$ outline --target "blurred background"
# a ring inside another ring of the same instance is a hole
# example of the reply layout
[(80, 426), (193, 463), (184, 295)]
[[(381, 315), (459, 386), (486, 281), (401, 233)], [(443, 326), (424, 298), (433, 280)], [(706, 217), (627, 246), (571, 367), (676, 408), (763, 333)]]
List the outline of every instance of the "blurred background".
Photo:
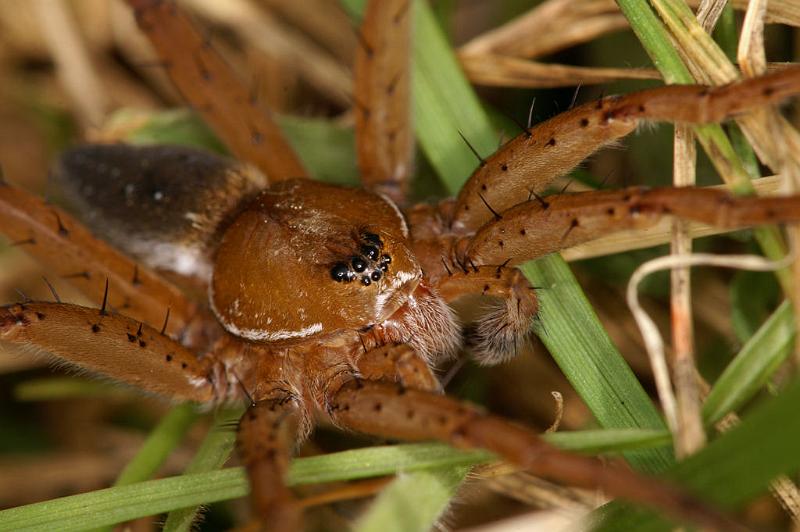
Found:
[[(48, 168), (64, 147), (87, 141), (181, 142), (223, 150), (183, 105), (124, 3), (116, 0), (4, 0), (0, 5), (0, 165), (6, 180), (57, 202), (58, 192), (48, 185)], [(567, 109), (572, 103), (657, 85), (655, 70), (612, 2), (603, 0), (534, 2), (518, 0), (439, 0), (431, 5), (502, 134), (500, 139), (516, 135), (514, 122), (541, 121)], [(302, 157), (317, 158), (318, 178), (344, 183), (355, 183), (351, 67), (359, 39), (351, 16), (337, 1), (245, 0), (230, 1), (188, 0), (180, 2), (202, 23), (215, 47), (225, 56), (260, 101), (276, 111)], [(149, 430), (170, 405), (126, 389), (72, 375), (14, 347), (0, 345), (0, 509), (107, 486), (137, 450)], [(486, 405), (490, 410), (544, 430), (555, 421), (554, 390), (564, 398), (560, 429), (591, 428), (592, 417), (541, 345), (533, 339), (530, 348), (510, 363), (492, 369), (479, 368), (466, 359), (440, 369), (448, 380), (448, 392)], [(712, 379), (779, 301), (779, 291), (771, 275), (700, 270), (693, 274), (697, 353), (700, 369)], [(624, 301), (625, 285), (636, 265), (666, 252), (663, 246), (574, 262), (574, 268), (603, 324), (646, 388), (654, 389), (641, 338)], [(665, 185), (671, 182), (672, 129), (669, 125), (649, 128), (600, 153), (555, 187), (615, 187), (634, 184)], [(571, 493), (549, 500), (538, 492), (533, 480), (519, 477), (512, 481), (475, 481), (468, 483), (441, 525), (446, 529), (479, 526), (538, 507), (559, 507), (587, 495)], [(0, 302), (52, 298), (43, 278), (48, 272), (11, 243), (0, 240)], [(642, 289), (646, 308), (665, 331), (669, 325), (668, 275), (648, 277)], [(797, 30), (783, 23), (768, 26), (768, 56), (771, 61), (794, 61), (800, 48)], [(348, 502), (316, 508), (308, 520), (315, 529), (339, 529), (357, 514), (359, 503)], [(367, 444), (366, 440), (322, 430), (302, 452), (319, 453)], [(206, 431), (207, 422), (200, 422), (159, 474), (179, 474)], [(198, 528), (212, 531), (232, 525), (244, 502), (214, 505)], [(775, 526), (786, 522), (776, 502), (764, 497), (746, 510), (753, 524)], [(747, 232), (697, 242), (694, 248), (712, 251), (748, 251), (753, 247)], [(444, 194), (422, 154), (418, 154), (417, 200), (431, 199)], [(488, 32), (523, 19), (537, 7), (541, 8), (524, 33), (536, 38), (524, 40), (512, 31), (508, 43)], [(49, 276), (63, 300), (79, 303), (85, 300), (63, 280)], [(701, 184), (717, 184), (718, 178), (701, 154), (697, 178)], [(501, 62), (489, 56), (493, 46), (516, 60)], [(153, 528), (145, 521), (131, 525), (139, 531)], [(735, 26), (742, 16), (730, 14)], [(550, 27), (551, 35), (535, 30)]]

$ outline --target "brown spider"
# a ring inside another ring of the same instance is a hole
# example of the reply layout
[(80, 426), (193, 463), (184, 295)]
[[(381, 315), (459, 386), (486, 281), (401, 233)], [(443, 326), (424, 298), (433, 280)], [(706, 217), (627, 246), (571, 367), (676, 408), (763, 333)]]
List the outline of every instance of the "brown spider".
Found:
[[(34, 256), (72, 274), (72, 281), (100, 304), (100, 310), (63, 303), (26, 302), (1, 308), (0, 339), (34, 347), (75, 365), (173, 399), (217, 404), (245, 398), (250, 406), (238, 425), (239, 453), (248, 471), (257, 518), (274, 531), (298, 528), (300, 508), (282, 481), (294, 446), (308, 436), (318, 415), (343, 428), (404, 440), (439, 439), (458, 446), (484, 448), (533, 473), (655, 506), (678, 517), (721, 529), (733, 523), (678, 491), (625, 469), (555, 450), (530, 431), (442, 394), (431, 364), (467, 344), (479, 363), (496, 364), (514, 355), (538, 311), (536, 293), (514, 265), (614, 231), (649, 226), (667, 214), (727, 227), (800, 219), (800, 198), (735, 199), (720, 191), (691, 189), (631, 189), (540, 197), (547, 185), (603, 145), (631, 132), (643, 120), (714, 122), (800, 91), (800, 68), (716, 89), (694, 86), (669, 87), (601, 100), (572, 109), (519, 135), (481, 163), (457, 197), (432, 205), (405, 205), (412, 143), (408, 123), (408, 0), (371, 2), (362, 28), (356, 71), (358, 156), (365, 191), (306, 180), (303, 167), (264, 110), (258, 109), (215, 53), (171, 2), (131, 0), (140, 26), (156, 46), (173, 81), (238, 156), (253, 167), (185, 148), (88, 145), (65, 153), (54, 172), (70, 204), (83, 214), (94, 231), (122, 249), (126, 255), (97, 239), (70, 215), (5, 183), (0, 186), (0, 229)], [(463, 330), (449, 304), (468, 293), (491, 297), (495, 305)], [(188, 297), (199, 290), (208, 292), (208, 299)]]

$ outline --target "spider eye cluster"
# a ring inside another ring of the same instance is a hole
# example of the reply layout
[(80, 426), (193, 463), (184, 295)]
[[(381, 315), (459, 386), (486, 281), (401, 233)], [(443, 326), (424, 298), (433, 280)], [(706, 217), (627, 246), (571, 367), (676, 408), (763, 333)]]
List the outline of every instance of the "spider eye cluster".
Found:
[(338, 282), (351, 282), (360, 276), (361, 283), (366, 286), (381, 279), (384, 273), (388, 271), (388, 266), (392, 260), (390, 255), (381, 253), (384, 245), (379, 235), (367, 232), (361, 235), (362, 244), (359, 251), (361, 255), (355, 255), (350, 258), (350, 263), (338, 262), (332, 266), (330, 272), (332, 279)]

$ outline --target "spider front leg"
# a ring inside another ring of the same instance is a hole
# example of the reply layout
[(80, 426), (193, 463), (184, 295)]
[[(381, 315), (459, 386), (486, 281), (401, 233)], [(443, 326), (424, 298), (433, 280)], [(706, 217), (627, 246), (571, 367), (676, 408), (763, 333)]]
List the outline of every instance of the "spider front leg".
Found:
[(291, 491), (285, 483), (290, 458), (298, 438), (299, 428), (307, 423), (301, 419), (307, 416), (296, 400), (290, 397), (278, 397), (252, 403), (239, 422), (237, 433), (237, 444), (238, 452), (248, 474), (251, 490), (251, 499), (260, 524), (267, 525), (270, 531), (289, 532), (301, 529), (302, 510)]
[(628, 95), (607, 97), (595, 102), (582, 105), (529, 129), (506, 144), (481, 164), (458, 195), (451, 224), (453, 230), (465, 232), (473, 231), (511, 207), (542, 192), (557, 177), (565, 174), (598, 149), (628, 134), (645, 121), (666, 121), (697, 124), (719, 122), (737, 114), (784, 99), (800, 91), (800, 68), (792, 67), (767, 75), (719, 87), (675, 85), (633, 93)]
[(592, 458), (565, 453), (549, 445), (533, 432), (503, 419), (483, 413), (475, 407), (448, 397), (424, 391), (411, 389), (387, 382), (354, 380), (344, 385), (330, 397), (330, 414), (335, 423), (342, 427), (378, 436), (406, 440), (419, 440), (436, 439), (464, 448), (479, 448), (486, 449), (532, 473), (576, 486), (603, 490), (609, 494), (663, 510), (675, 517), (717, 530), (732, 530), (742, 528), (734, 522), (690, 497), (655, 479), (647, 479), (621, 466), (605, 463)]
[(71, 304), (31, 302), (0, 307), (0, 339), (55, 356), (60, 360), (83, 369), (132, 385), (143, 390), (179, 400), (207, 402), (215, 398), (216, 392), (213, 382), (213, 365), (210, 359), (199, 359), (188, 349), (152, 327), (124, 316), (110, 313), (106, 308), (94, 309)]
[(690, 188), (674, 188), (652, 189), (630, 188), (616, 191), (599, 191), (551, 196), (543, 199), (527, 201), (502, 213), (501, 217), (483, 226), (471, 239), (463, 252), (462, 259), (477, 264), (505, 263), (514, 265), (617, 231), (628, 229), (642, 229), (653, 225), (663, 216), (670, 215), (719, 227), (731, 229), (776, 222), (795, 222), (800, 220), (800, 196), (763, 198), (751, 197), (734, 197), (722, 190)]

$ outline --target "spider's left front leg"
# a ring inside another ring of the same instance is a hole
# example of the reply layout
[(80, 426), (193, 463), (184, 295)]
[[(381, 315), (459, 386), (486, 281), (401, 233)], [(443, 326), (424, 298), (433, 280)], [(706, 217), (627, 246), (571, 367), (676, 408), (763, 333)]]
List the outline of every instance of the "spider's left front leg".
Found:
[(414, 441), (434, 439), (465, 448), (483, 448), (498, 454), (502, 458), (537, 475), (577, 486), (603, 490), (610, 494), (662, 510), (679, 519), (694, 522), (713, 529), (732, 530), (739, 528), (734, 522), (680, 491), (657, 480), (643, 477), (626, 468), (608, 464), (596, 459), (562, 452), (548, 444), (532, 431), (498, 417), (487, 415), (472, 405), (432, 392), (397, 385), (390, 371), (387, 380), (352, 380), (331, 391), (326, 399), (329, 414), (334, 422), (341, 427), (382, 437)]
[(733, 229), (771, 223), (800, 221), (800, 196), (776, 197), (734, 197), (722, 190), (686, 187), (651, 189), (631, 188), (614, 191), (597, 191), (560, 195), (525, 202), (503, 212), (502, 216), (486, 224), (461, 247), (461, 260), (477, 264), (517, 264), (618, 231), (629, 229), (643, 229), (651, 226), (664, 216), (673, 216), (725, 229)]

